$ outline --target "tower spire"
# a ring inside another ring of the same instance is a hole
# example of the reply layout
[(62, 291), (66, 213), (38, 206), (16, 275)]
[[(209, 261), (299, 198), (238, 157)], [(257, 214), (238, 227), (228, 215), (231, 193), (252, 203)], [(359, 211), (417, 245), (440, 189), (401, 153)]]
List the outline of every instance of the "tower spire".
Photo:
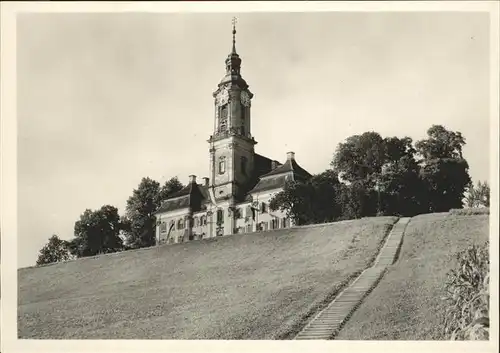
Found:
[(233, 28), (232, 33), (233, 37), (232, 44), (232, 53), (236, 54), (235, 42), (236, 28), (237, 19), (238, 18), (234, 17), (232, 19), (232, 26)]
[(239, 85), (243, 89), (247, 89), (248, 86), (241, 76), (240, 70), (242, 61), (236, 51), (236, 28), (237, 18), (233, 16), (232, 21), (232, 50), (226, 58), (225, 63), (226, 69), (226, 73), (222, 80), (220, 81), (219, 86), (231, 83)]

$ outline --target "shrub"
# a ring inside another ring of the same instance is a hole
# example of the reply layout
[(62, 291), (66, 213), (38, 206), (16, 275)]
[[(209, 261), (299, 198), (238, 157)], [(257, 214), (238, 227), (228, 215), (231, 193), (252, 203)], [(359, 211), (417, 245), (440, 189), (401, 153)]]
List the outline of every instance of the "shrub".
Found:
[(481, 207), (477, 208), (470, 208), (456, 209), (452, 209), (448, 212), (452, 215), (477, 215), (490, 214), (490, 210), (489, 207)]
[(447, 301), (448, 305), (445, 316), (444, 323), (445, 336), (449, 339), (454, 340), (488, 340), (489, 336), (489, 254), (488, 241), (482, 246), (474, 245), (457, 254), (458, 263), (455, 269), (451, 270), (448, 274), (448, 278), (446, 284), (446, 295), (443, 299)]

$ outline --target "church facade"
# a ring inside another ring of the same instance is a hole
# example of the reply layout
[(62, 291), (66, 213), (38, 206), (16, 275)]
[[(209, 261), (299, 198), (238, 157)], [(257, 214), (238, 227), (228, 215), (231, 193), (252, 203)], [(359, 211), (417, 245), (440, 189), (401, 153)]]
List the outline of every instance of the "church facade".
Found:
[(286, 160), (282, 163), (259, 154), (255, 152), (256, 141), (251, 132), (251, 108), (253, 95), (241, 74), (241, 59), (235, 49), (235, 37), (236, 31), (233, 24), (233, 41), (232, 50), (225, 61), (226, 72), (213, 95), (215, 105), (213, 134), (209, 138), (209, 175), (199, 183), (194, 175), (190, 175), (188, 185), (165, 200), (155, 214), (157, 222), (156, 235), (158, 243), (176, 243), (240, 233), (246, 233), (291, 227), (294, 223), (282, 212), (269, 210), (269, 202), (272, 197), (283, 189), (287, 181), (304, 181), (312, 176), (297, 163), (293, 152), (286, 153)]

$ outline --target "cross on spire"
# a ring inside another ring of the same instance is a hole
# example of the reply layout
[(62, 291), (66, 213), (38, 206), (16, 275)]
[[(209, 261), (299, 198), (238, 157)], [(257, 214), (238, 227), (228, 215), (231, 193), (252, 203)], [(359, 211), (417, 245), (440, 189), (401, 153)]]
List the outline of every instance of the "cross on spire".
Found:
[(233, 37), (233, 41), (232, 52), (236, 54), (235, 43), (236, 27), (237, 19), (238, 18), (234, 17), (232, 19), (232, 24), (233, 28), (232, 33)]

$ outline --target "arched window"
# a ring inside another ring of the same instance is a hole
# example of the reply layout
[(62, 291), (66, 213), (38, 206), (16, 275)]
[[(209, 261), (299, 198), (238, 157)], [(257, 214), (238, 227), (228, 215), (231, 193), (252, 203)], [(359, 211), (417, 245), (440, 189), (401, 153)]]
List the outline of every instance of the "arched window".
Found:
[(222, 209), (218, 209), (220, 210), (217, 210), (217, 224), (223, 224), (224, 222), (224, 211)]
[(266, 203), (262, 202), (261, 207), (261, 211), (262, 213), (266, 213), (267, 211), (267, 207)]
[(243, 156), (241, 158), (241, 171), (243, 175), (246, 175), (247, 171), (247, 158)]
[(179, 219), (177, 223), (177, 229), (179, 230), (184, 229), (184, 219)]
[(219, 174), (224, 174), (225, 172), (225, 157), (220, 157), (219, 160)]
[(200, 225), (202, 226), (206, 225), (206, 215), (205, 217), (204, 215), (200, 217)]
[(242, 123), (244, 123), (246, 116), (246, 109), (245, 105), (241, 104), (241, 119)]
[(241, 108), (241, 116), (240, 133), (242, 136), (246, 136), (246, 123), (247, 109), (242, 103)]
[(222, 132), (227, 130), (228, 110), (228, 105), (226, 104), (219, 107), (219, 131), (221, 131)]

